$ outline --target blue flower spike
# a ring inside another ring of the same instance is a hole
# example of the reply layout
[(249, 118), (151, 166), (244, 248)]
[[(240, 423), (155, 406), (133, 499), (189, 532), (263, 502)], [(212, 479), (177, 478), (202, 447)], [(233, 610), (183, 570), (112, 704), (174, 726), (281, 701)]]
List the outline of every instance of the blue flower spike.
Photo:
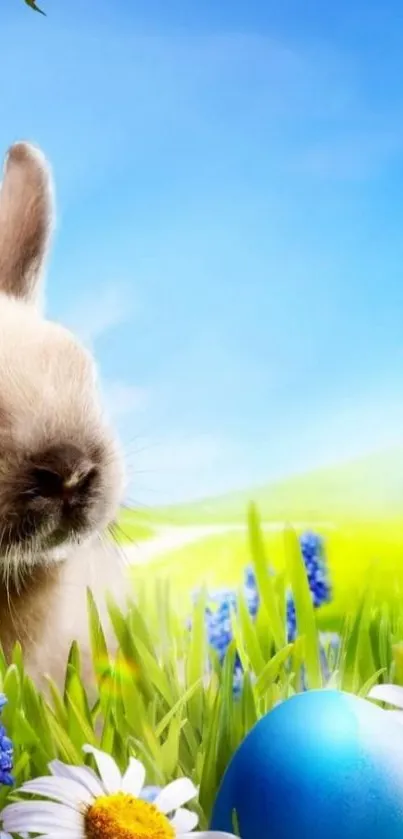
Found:
[[(4, 725), (0, 723), (0, 784), (7, 786), (12, 786), (14, 783), (14, 779), (12, 775), (13, 765), (13, 746), (12, 742), (6, 733)], [(4, 694), (0, 694), (0, 714), (7, 702), (7, 699)]]
[[(314, 607), (318, 608), (331, 600), (331, 590), (324, 551), (323, 542), (320, 536), (310, 532), (306, 532), (300, 538), (300, 548), (306, 571), (308, 583), (311, 594)], [(297, 633), (296, 614), (295, 605), (291, 594), (287, 595), (287, 632), (289, 641), (295, 640)]]
[[(235, 590), (224, 590), (212, 592), (209, 596), (205, 614), (207, 634), (209, 645), (217, 653), (220, 664), (223, 664), (227, 650), (233, 638), (231, 619), (231, 614), (237, 612), (237, 596)], [(314, 607), (318, 608), (331, 600), (331, 591), (323, 545), (321, 537), (314, 533), (306, 532), (300, 538), (300, 546)], [(250, 616), (255, 621), (259, 608), (259, 594), (253, 567), (248, 567), (245, 572), (243, 592)], [(287, 636), (289, 641), (295, 640), (297, 633), (296, 611), (292, 595), (288, 592), (286, 609), (287, 623)], [(234, 670), (234, 695), (240, 694), (243, 680), (243, 673), (241, 663), (237, 655)]]

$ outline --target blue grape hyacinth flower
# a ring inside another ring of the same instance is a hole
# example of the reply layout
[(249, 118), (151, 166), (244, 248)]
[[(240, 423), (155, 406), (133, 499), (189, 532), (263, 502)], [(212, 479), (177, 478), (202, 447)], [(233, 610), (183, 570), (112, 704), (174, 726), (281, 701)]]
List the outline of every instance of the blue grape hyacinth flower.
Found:
[[(237, 612), (237, 593), (229, 588), (212, 592), (209, 596), (205, 614), (208, 642), (210, 646), (217, 654), (220, 664), (224, 662), (225, 655), (233, 637), (231, 619), (231, 614)], [(300, 546), (314, 607), (318, 608), (331, 600), (331, 589), (326, 561), (321, 537), (308, 531), (300, 537)], [(259, 607), (259, 594), (253, 567), (248, 567), (245, 572), (243, 592), (250, 615), (255, 620)], [(286, 608), (287, 628), (287, 636), (289, 641), (295, 640), (297, 633), (297, 628), (295, 604), (292, 595), (288, 592)], [(241, 663), (237, 655), (235, 662), (234, 671), (234, 693), (238, 694), (242, 688), (243, 672)]]
[[(317, 535), (308, 531), (300, 537), (300, 547), (306, 571), (308, 583), (311, 594), (314, 607), (318, 608), (331, 600), (331, 589), (326, 560), (324, 555), (323, 540)], [(287, 600), (287, 633), (289, 642), (295, 640), (297, 633), (296, 613), (295, 606), (292, 596), (288, 593)]]
[[(12, 786), (14, 782), (12, 774), (13, 766), (13, 746), (12, 742), (6, 733), (4, 725), (0, 723), (0, 784), (8, 786)], [(0, 694), (0, 714), (7, 702), (7, 699), (4, 694)]]

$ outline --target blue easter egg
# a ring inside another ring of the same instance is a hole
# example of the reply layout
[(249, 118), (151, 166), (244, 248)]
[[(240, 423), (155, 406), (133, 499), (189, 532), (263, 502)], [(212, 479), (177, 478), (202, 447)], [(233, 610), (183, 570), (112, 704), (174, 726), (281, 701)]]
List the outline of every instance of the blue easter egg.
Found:
[(324, 690), (307, 692), (296, 696), (279, 705), (256, 724), (233, 756), (222, 781), (213, 811), (211, 829), (231, 832), (233, 827), (232, 813), (236, 809), (241, 839), (344, 839), (403, 839), (403, 726), (389, 713), (368, 701), (342, 692)]

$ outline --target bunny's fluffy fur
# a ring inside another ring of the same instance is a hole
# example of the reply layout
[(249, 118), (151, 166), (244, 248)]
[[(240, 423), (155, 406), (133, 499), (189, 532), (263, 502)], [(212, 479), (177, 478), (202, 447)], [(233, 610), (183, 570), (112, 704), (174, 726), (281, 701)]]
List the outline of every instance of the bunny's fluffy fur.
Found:
[[(0, 198), (0, 638), (7, 655), (17, 639), (22, 643), (29, 672), (39, 683), (46, 672), (60, 683), (64, 672), (69, 647), (74, 638), (82, 644), (84, 659), (88, 663), (88, 639), (86, 601), (86, 587), (91, 586), (102, 610), (106, 589), (119, 596), (124, 590), (124, 576), (117, 551), (102, 539), (102, 533), (116, 514), (122, 491), (122, 468), (118, 448), (105, 423), (98, 399), (95, 370), (92, 358), (66, 329), (43, 318), (41, 277), (53, 226), (53, 191), (49, 169), (41, 153), (30, 145), (18, 142), (8, 152)], [(97, 465), (98, 485), (88, 512), (88, 522), (81, 539), (74, 537), (55, 547), (49, 545), (52, 517), (46, 518), (27, 541), (8, 539), (19, 513), (16, 504), (27, 459), (37, 457), (50, 444), (57, 446), (71, 444), (84, 453), (94, 445), (100, 461)]]

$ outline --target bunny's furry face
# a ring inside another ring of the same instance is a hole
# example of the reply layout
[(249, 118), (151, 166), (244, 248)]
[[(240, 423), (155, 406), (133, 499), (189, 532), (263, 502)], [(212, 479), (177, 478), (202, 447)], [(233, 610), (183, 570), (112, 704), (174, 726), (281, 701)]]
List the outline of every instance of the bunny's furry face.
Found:
[(43, 317), (38, 302), (40, 295), (40, 277), (47, 250), (53, 219), (51, 184), (48, 168), (40, 153), (30, 145), (20, 143), (13, 146), (8, 153), (0, 196), (0, 569), (17, 571), (28, 564), (56, 559), (61, 549), (103, 530), (115, 515), (121, 492), (121, 466), (114, 441), (104, 423), (99, 405), (93, 360), (68, 331)]

